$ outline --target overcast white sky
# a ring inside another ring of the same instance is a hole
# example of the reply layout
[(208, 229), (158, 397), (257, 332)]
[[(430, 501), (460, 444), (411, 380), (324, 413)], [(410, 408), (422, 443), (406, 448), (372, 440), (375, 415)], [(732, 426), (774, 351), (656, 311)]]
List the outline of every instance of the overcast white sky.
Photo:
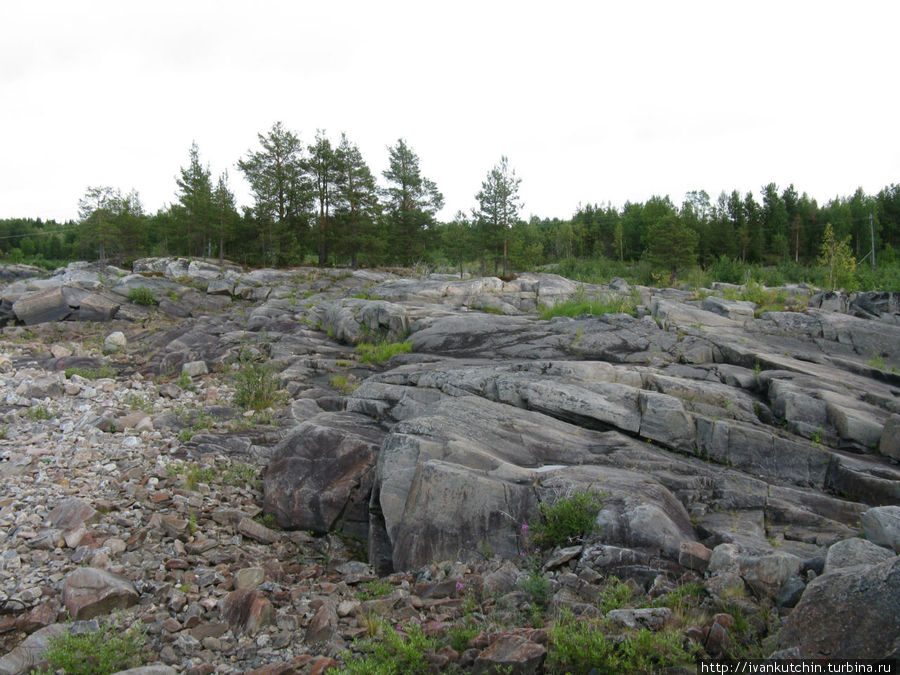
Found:
[(446, 199), (443, 219), (470, 208), (486, 174), (505, 154), (520, 178), (524, 215), (569, 217), (580, 203), (640, 201), (666, 193), (679, 205), (686, 190), (706, 189), (714, 200), (721, 190), (758, 191), (764, 183), (792, 184), (821, 201), (862, 188), (871, 193), (900, 180), (899, 2), (710, 1), (444, 2), (345, 1), (123, 0), (11, 0), (0, 3), (0, 217), (76, 218), (78, 200), (89, 185), (137, 188), (149, 213), (175, 200), (175, 177), (195, 140), (214, 177), (227, 168), (239, 203), (249, 204), (248, 190), (235, 164), (278, 119), (309, 144), (320, 127), (336, 140), (345, 130), (378, 177), (387, 165), (387, 147), (403, 136), (419, 156), (422, 173), (436, 182)]

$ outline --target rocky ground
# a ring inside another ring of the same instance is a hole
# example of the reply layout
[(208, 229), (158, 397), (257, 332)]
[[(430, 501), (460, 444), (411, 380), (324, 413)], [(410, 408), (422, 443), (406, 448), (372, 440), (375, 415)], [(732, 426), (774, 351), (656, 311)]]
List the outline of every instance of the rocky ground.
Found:
[[(0, 471), (4, 485), (0, 507), (0, 673), (27, 672), (68, 619), (144, 625), (148, 660), (189, 672), (317, 672), (347, 664), (364, 652), (359, 641), (418, 626), (435, 640), (423, 650), (433, 670), (540, 672), (558, 665), (560, 637), (553, 629), (562, 610), (602, 623), (613, 644), (626, 644), (642, 626), (710, 657), (741, 655), (896, 657), (900, 649), (900, 468), (900, 302), (894, 294), (816, 295), (801, 287), (781, 290), (787, 311), (763, 311), (722, 288), (708, 292), (585, 286), (551, 275), (525, 275), (506, 283), (496, 279), (408, 278), (386, 271), (244, 270), (202, 261), (148, 259), (128, 271), (75, 264), (45, 280), (29, 270), (6, 270), (0, 301)], [(536, 554), (529, 533), (549, 505), (586, 490), (603, 496), (591, 535)], [(584, 296), (617, 296), (635, 304), (637, 313), (538, 320), (537, 308)], [(275, 372), (282, 392), (262, 411), (238, 404), (247, 372)], [(408, 339), (413, 350), (381, 363), (364, 362), (354, 344)], [(150, 289), (153, 304), (135, 304), (134, 288)]]

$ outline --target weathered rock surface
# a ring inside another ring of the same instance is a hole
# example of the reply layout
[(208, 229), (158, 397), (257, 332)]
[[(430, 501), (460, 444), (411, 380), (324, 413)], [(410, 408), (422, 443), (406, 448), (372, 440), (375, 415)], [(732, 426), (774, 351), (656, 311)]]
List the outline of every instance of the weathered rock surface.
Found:
[[(527, 616), (533, 609), (521, 553), (536, 554), (524, 524), (539, 520), (542, 506), (578, 490), (599, 491), (603, 501), (592, 532), (543, 558), (551, 607), (597, 618), (604, 580), (613, 574), (657, 598), (687, 580), (702, 580), (709, 603), (732, 602), (758, 625), (760, 601), (810, 628), (809, 650), (789, 630), (781, 644), (813, 655), (830, 642), (849, 653), (839, 634), (821, 637), (814, 607), (846, 604), (862, 615), (880, 616), (884, 643), (855, 645), (856, 653), (880, 654), (897, 633), (887, 598), (871, 602), (870, 576), (884, 596), (893, 592), (889, 557), (900, 486), (891, 430), (900, 413), (900, 381), (890, 370), (900, 365), (896, 296), (821, 299), (818, 309), (753, 315), (754, 308), (674, 290), (585, 286), (588, 295), (636, 292), (639, 319), (623, 314), (540, 321), (529, 311), (579, 294), (581, 286), (552, 275), (523, 275), (515, 280), (400, 279), (386, 272), (311, 269), (243, 271), (236, 266), (208, 261), (149, 259), (135, 264), (134, 271), (71, 266), (46, 279), (21, 279), (1, 290), (3, 320), (24, 322), (11, 309), (22, 298), (66, 315), (65, 321), (3, 328), (0, 362), (0, 475), (5, 484), (0, 506), (0, 606), (15, 617), (0, 617), (0, 640), (11, 651), (26, 632), (56, 622), (71, 575), (88, 568), (127, 579), (137, 598), (124, 614), (145, 623), (156, 660), (195, 672), (325, 668), (367, 630), (364, 619), (375, 611), (394, 625), (415, 621), (440, 632), (474, 601), (483, 616)], [(531, 634), (507, 633), (503, 641), (486, 639), (464, 653), (428, 654), (435, 666), (534, 668), (546, 643)], [(236, 372), (250, 363), (268, 363), (286, 394), (269, 411), (240, 411), (233, 401)], [(374, 337), (405, 338), (407, 330), (415, 350), (378, 367), (358, 362), (351, 343)], [(731, 625), (713, 620), (694, 636), (710, 655), (729, 654)], [(361, 601), (358, 586), (392, 570), (389, 594)], [(158, 304), (143, 307), (127, 301), (128, 289), (149, 287)], [(104, 335), (120, 331), (126, 339), (121, 352), (100, 355)], [(868, 364), (876, 352), (886, 368)]]
[(788, 617), (779, 637), (782, 648), (798, 647), (801, 658), (824, 658), (833, 659), (856, 658), (895, 658), (900, 648), (900, 633), (897, 626), (897, 618), (900, 614), (900, 556), (874, 566), (844, 568), (814, 579), (808, 586), (798, 604)]

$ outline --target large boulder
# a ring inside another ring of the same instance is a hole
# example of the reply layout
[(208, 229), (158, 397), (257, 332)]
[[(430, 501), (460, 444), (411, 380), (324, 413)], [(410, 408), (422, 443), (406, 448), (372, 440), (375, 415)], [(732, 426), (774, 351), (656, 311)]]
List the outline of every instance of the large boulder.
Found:
[(73, 311), (69, 304), (68, 300), (62, 286), (58, 286), (21, 297), (13, 303), (12, 309), (18, 320), (27, 325), (63, 320), (67, 318)]
[(781, 648), (797, 648), (801, 658), (840, 659), (864, 658), (871, 659), (896, 658), (900, 651), (900, 634), (896, 621), (900, 614), (900, 556), (875, 566), (854, 566), (823, 575), (810, 582), (797, 605), (785, 622), (779, 636)]
[[(405, 569), (443, 558), (474, 556), (485, 545), (503, 556), (517, 556), (522, 546), (520, 526), (538, 516), (538, 502), (549, 502), (576, 489), (603, 492), (607, 499), (598, 518), (598, 534), (605, 542), (645, 548), (677, 558), (681, 542), (695, 538), (683, 505), (663, 486), (647, 474), (606, 466), (590, 466), (605, 454), (638, 453), (647, 446), (617, 432), (594, 432), (530, 411), (470, 396), (442, 399), (429, 408), (427, 413), (396, 424), (382, 445), (373, 495), (372, 514), (382, 519), (394, 568)], [(376, 553), (381, 542), (374, 542), (369, 553)]]
[(264, 479), (264, 510), (274, 515), (279, 526), (283, 528), (311, 530), (322, 533), (332, 531), (342, 519), (342, 527), (349, 533), (365, 537), (367, 533), (368, 507), (378, 449), (386, 432), (370, 418), (355, 413), (328, 412), (320, 414), (293, 428), (287, 437), (276, 447)]
[(330, 336), (339, 341), (354, 344), (361, 342), (375, 342), (380, 340), (397, 341), (404, 340), (410, 332), (410, 326), (406, 309), (400, 305), (380, 300), (370, 300), (358, 298), (346, 298), (339, 300), (322, 302), (317, 305), (314, 313), (315, 319)]

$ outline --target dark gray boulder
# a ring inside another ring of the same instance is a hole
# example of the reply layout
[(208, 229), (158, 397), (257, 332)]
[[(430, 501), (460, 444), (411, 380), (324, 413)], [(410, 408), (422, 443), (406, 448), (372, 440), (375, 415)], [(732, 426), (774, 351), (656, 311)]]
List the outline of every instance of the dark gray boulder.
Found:
[(326, 411), (293, 428), (288, 436), (276, 447), (263, 481), (265, 513), (273, 514), (279, 526), (286, 529), (300, 529), (323, 533), (331, 531), (342, 521), (340, 528), (348, 533), (365, 538), (368, 534), (368, 501), (379, 447), (384, 436), (384, 430), (370, 418), (352, 413)]

